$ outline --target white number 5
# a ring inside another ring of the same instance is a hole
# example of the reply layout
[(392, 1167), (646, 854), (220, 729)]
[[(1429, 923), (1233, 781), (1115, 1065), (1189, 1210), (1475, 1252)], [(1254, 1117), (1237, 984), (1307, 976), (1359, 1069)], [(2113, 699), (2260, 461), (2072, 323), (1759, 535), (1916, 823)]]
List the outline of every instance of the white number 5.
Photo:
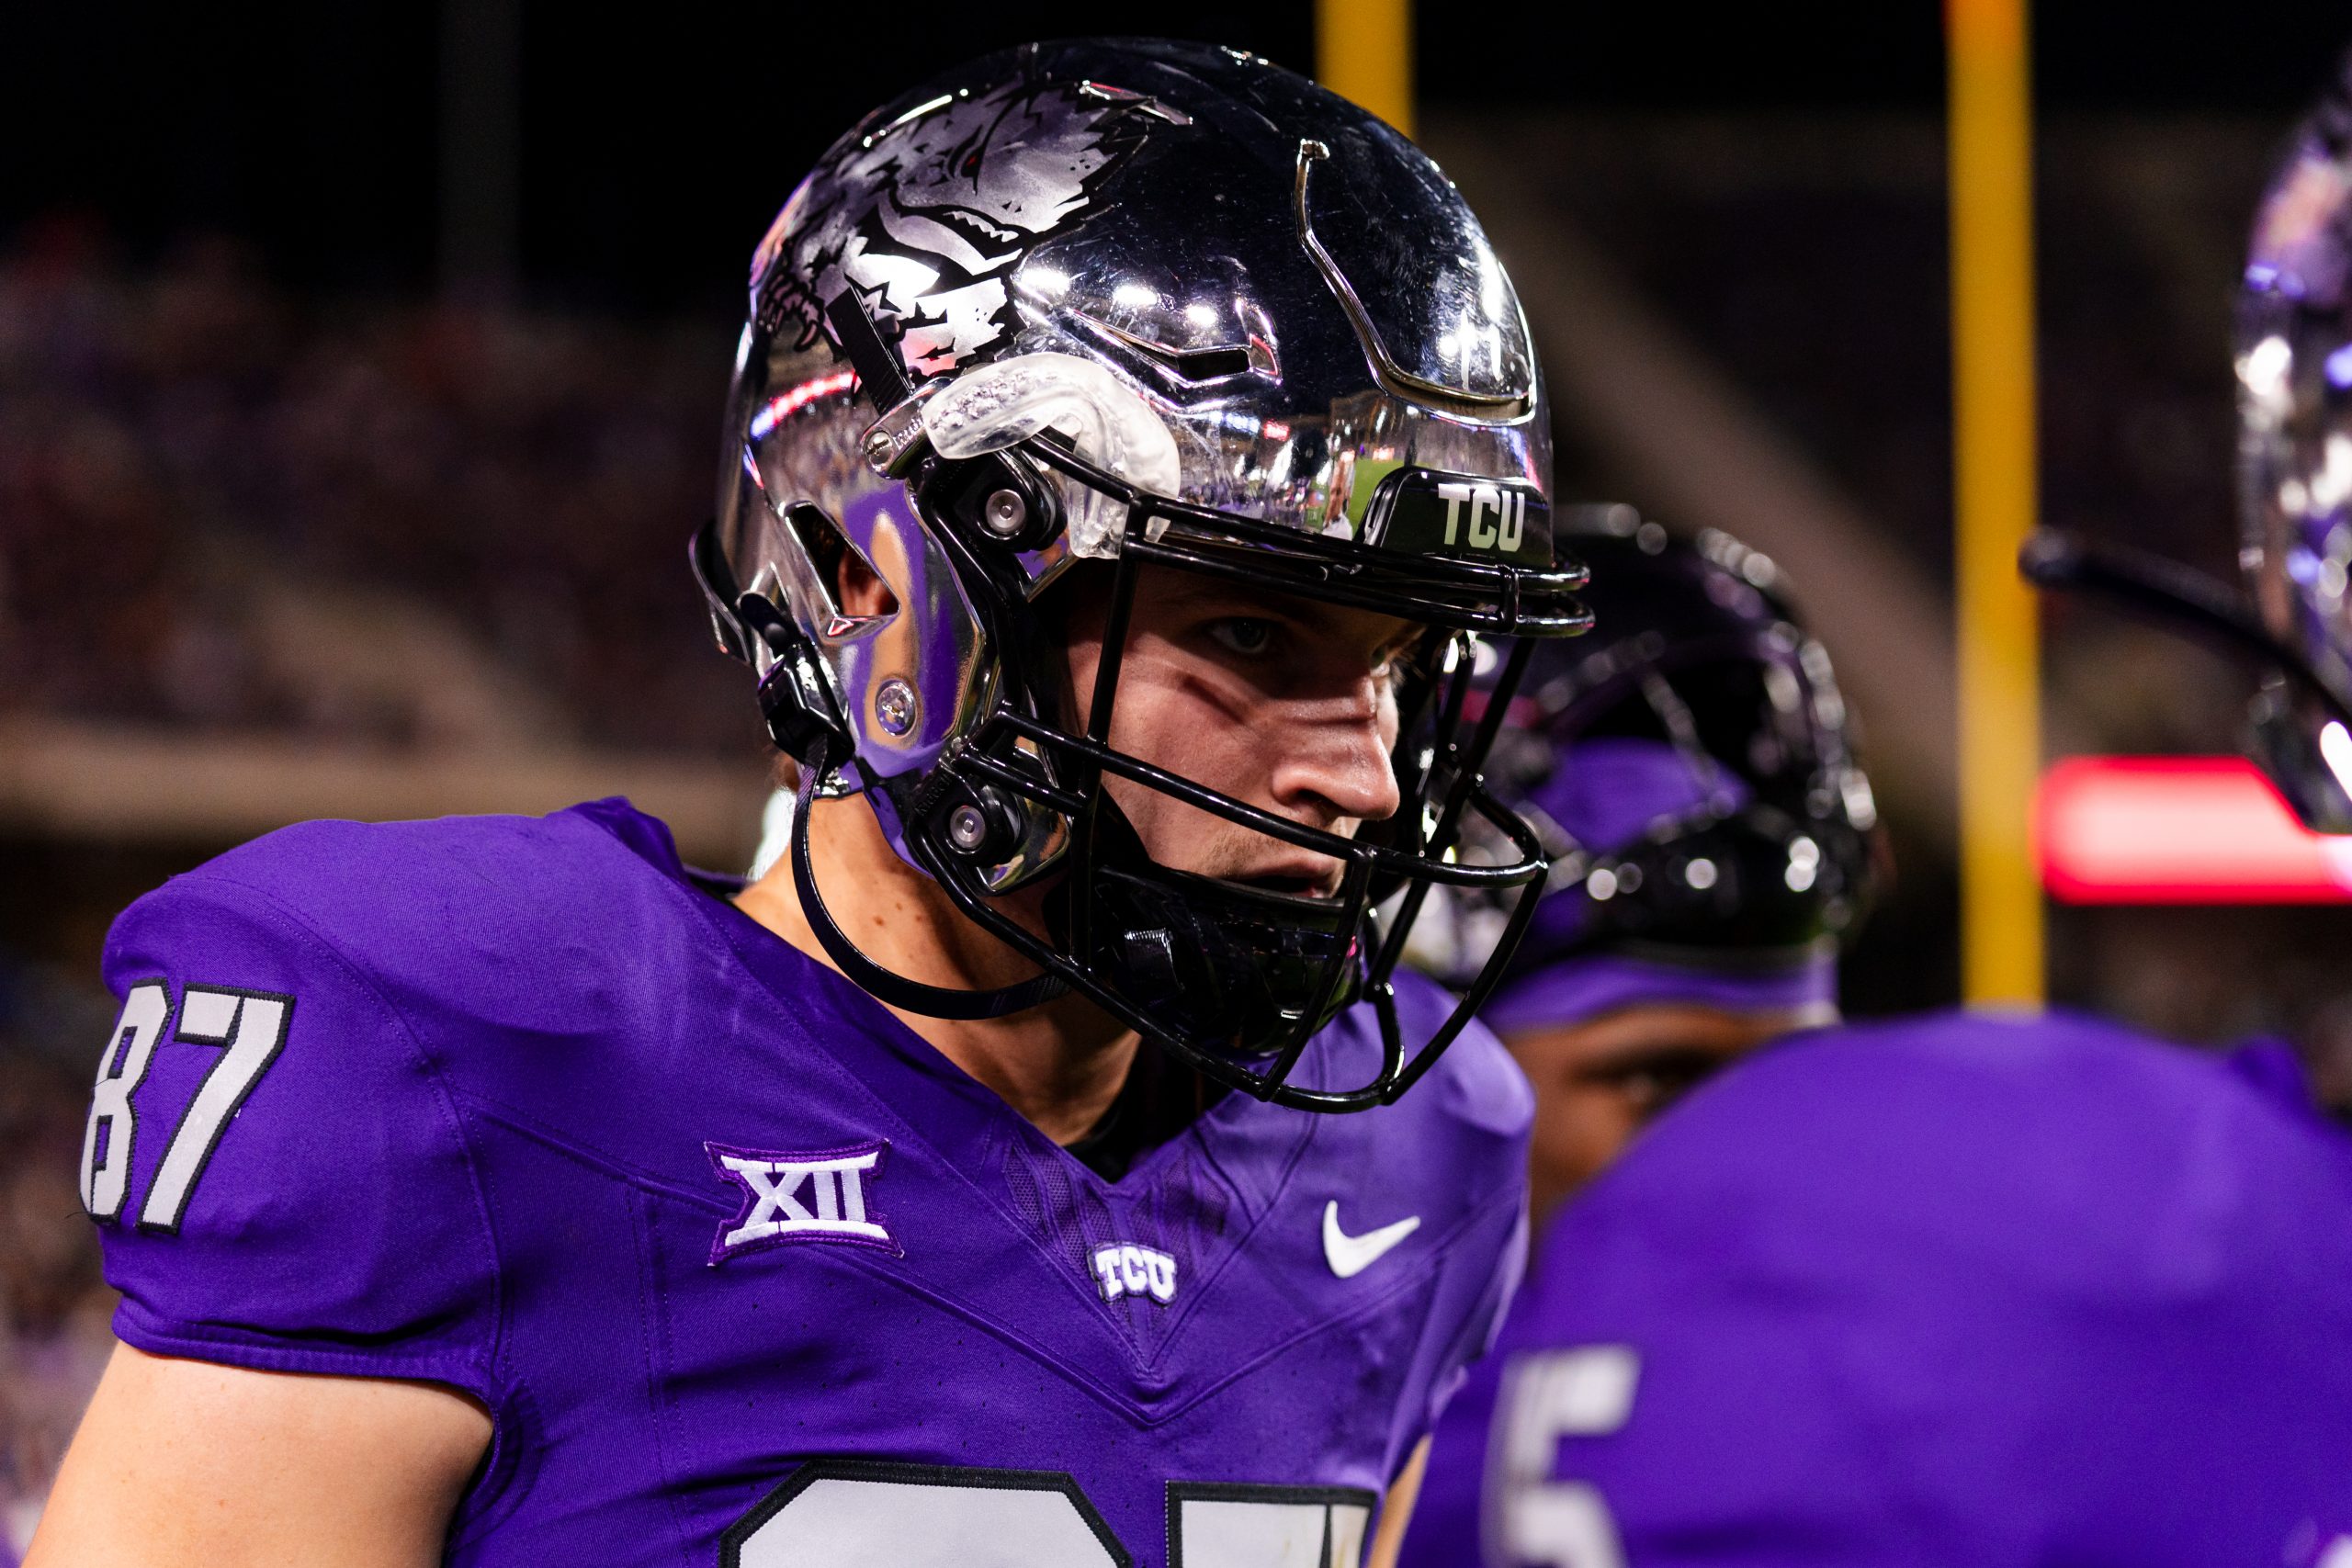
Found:
[(1590, 1483), (1551, 1479), (1559, 1439), (1565, 1436), (1604, 1436), (1621, 1429), (1629, 1416), (1638, 1377), (1639, 1359), (1633, 1348), (1611, 1344), (1519, 1357), (1506, 1369), (1488, 1462), (1500, 1517), (1488, 1521), (1488, 1540), (1499, 1543), (1504, 1562), (1551, 1568), (1623, 1568), (1623, 1551), (1603, 1497)]
[[(176, 1232), (192, 1192), (229, 1122), (283, 1045), (295, 998), (280, 994), (190, 985), (182, 996), (175, 1041), (222, 1048), (208, 1068), (173, 1133), (138, 1214), (140, 1227)], [(82, 1155), (80, 1189), (86, 1210), (98, 1220), (115, 1220), (123, 1208), (130, 1179), (136, 1120), (130, 1100), (149, 1067), (170, 1010), (166, 989), (160, 980), (133, 986), (98, 1068)]]

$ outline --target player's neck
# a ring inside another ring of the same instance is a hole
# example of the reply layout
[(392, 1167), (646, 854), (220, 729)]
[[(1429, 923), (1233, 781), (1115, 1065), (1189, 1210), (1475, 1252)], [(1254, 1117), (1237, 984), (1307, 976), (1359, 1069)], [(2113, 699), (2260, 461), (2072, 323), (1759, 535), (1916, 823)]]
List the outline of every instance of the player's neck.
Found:
[[(951, 988), (985, 989), (1018, 983), (1035, 975), (1036, 966), (969, 920), (933, 881), (908, 864), (890, 848), (865, 801), (855, 797), (814, 803), (809, 832), (811, 866), (829, 914), (872, 960), (911, 980)], [(908, 1027), (1058, 1143), (1072, 1143), (1097, 1123), (1115, 1098), (1136, 1055), (1137, 1036), (1082, 998), (1069, 996), (1000, 1020), (952, 1021), (891, 1009)], [(738, 897), (739, 908), (810, 957), (835, 968), (800, 907), (787, 855)], [(1035, 926), (1035, 909), (1011, 909), (1014, 917)]]

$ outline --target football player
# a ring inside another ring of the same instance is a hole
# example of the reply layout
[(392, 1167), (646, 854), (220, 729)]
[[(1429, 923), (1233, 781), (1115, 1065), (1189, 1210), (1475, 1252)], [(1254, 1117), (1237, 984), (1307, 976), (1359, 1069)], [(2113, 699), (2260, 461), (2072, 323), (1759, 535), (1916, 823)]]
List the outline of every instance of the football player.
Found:
[[(1641, 1127), (1695, 1083), (1763, 1040), (1838, 1021), (1838, 950), (1860, 927), (1873, 877), (1875, 806), (1849, 735), (1849, 716), (1826, 652), (1803, 628), (1772, 561), (1713, 530), (1687, 541), (1626, 506), (1564, 509), (1559, 536), (1592, 572), (1593, 632), (1537, 651), (1487, 767), (1487, 779), (1546, 839), (1555, 864), (1532, 927), (1480, 1019), (1500, 1035), (1533, 1084), (1537, 1100), (1531, 1163), (1532, 1210), (1539, 1224), (1561, 1198), (1600, 1170)], [(1447, 907), (1469, 911), (1454, 930), (1432, 921), (1420, 948), (1434, 956), (1447, 936), (1476, 959), (1506, 918), (1492, 903), (1452, 898)], [(1437, 972), (1474, 978), (1469, 967), (1439, 956)]]
[[(291, 828), (175, 880), (120, 918), (106, 962), (124, 1010), (101, 1063), (81, 1176), (122, 1302), (116, 1356), (68, 1459), (32, 1554), (35, 1563), (1100, 1565), (1346, 1566), (1403, 1523), (1380, 1499), (1493, 1329), (1518, 1267), (1528, 1092), (1470, 1009), (1395, 967), (1433, 886), (1541, 890), (1541, 844), (1477, 783), (1499, 714), (1465, 719), (1474, 673), (1585, 622), (1549, 534), (1546, 411), (1520, 306), (1475, 220), (1438, 169), (1387, 126), (1259, 58), (1186, 44), (1067, 42), (992, 57), (880, 109), (832, 147), (758, 247), (731, 401), (719, 513), (693, 551), (722, 646), (754, 667), (765, 721), (801, 782), (790, 853), (748, 888), (683, 867), (662, 826), (615, 800), (548, 817)], [(1475, 864), (1453, 852), (1468, 821), (1512, 849)]]
[[(1445, 1413), (1403, 1560), (1417, 1568), (1473, 1562), (1579, 1568), (1722, 1568), (1726, 1565), (2204, 1568), (2224, 1562), (2345, 1568), (2352, 1547), (2352, 1146), (2318, 1112), (2284, 1052), (2256, 1047), (2220, 1059), (2064, 1015), (2020, 1021), (1948, 1015), (1808, 1033), (1764, 1050), (1692, 1095), (1560, 1214), (1496, 1353)], [(2352, 641), (2342, 563), (2352, 558), (2352, 83), (2301, 133), (2263, 209), (2245, 280), (2239, 357), (2248, 568), (2256, 606), (2164, 562), (2052, 537), (2035, 543), (2027, 570), (2046, 584), (2103, 588), (2179, 618), (2271, 667), (2255, 711), (2262, 761), (2312, 827), (2346, 829)]]

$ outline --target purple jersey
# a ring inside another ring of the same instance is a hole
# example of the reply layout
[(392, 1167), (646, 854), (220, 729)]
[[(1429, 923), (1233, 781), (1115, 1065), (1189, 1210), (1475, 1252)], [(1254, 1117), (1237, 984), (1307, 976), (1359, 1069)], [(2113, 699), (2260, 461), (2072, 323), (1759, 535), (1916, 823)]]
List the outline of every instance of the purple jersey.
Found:
[(2352, 1564), (2352, 1146), (2312, 1111), (2225, 1063), (2077, 1018), (2007, 1022), (1954, 1015), (1820, 1032), (1767, 1051), (1692, 1093), (1562, 1212), (1496, 1350), (1444, 1414), (1404, 1554), (1405, 1568), (2314, 1568)]
[[(447, 1559), (458, 1564), (929, 1565), (1352, 1564), (1384, 1488), (1493, 1330), (1515, 1273), (1528, 1092), (1490, 1035), (1465, 1038), (1396, 1107), (1327, 1118), (1230, 1096), (1114, 1183), (1101, 1179), (849, 984), (695, 884), (658, 822), (608, 801), (539, 818), (304, 826), (262, 839), (140, 900), (112, 931), (107, 972), (125, 1008), (102, 1065), (83, 1171), (126, 1342), (150, 1351), (269, 1369), (438, 1381), (472, 1393), (495, 1416), (493, 1450), (454, 1521)], [(1356, 1009), (1309, 1047), (1324, 1079), (1363, 1069), (1377, 1036)], [(1448, 1003), (1415, 988), (1408, 1030)]]

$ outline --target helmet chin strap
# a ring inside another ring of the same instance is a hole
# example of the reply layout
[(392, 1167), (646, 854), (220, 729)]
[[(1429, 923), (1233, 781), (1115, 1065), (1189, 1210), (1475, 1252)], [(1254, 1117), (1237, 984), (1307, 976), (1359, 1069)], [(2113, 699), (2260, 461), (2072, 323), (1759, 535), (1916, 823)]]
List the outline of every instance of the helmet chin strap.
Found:
[(809, 823), (815, 789), (831, 767), (829, 740), (816, 740), (800, 771), (791, 842), (793, 875), (801, 908), (824, 951), (846, 977), (884, 1004), (933, 1018), (964, 1021), (1001, 1017), (1045, 1002), (1067, 992), (1067, 983), (1048, 973), (1012, 987), (977, 990), (936, 987), (907, 978), (878, 964), (863, 953), (831, 918), (816, 886), (809, 847)]

